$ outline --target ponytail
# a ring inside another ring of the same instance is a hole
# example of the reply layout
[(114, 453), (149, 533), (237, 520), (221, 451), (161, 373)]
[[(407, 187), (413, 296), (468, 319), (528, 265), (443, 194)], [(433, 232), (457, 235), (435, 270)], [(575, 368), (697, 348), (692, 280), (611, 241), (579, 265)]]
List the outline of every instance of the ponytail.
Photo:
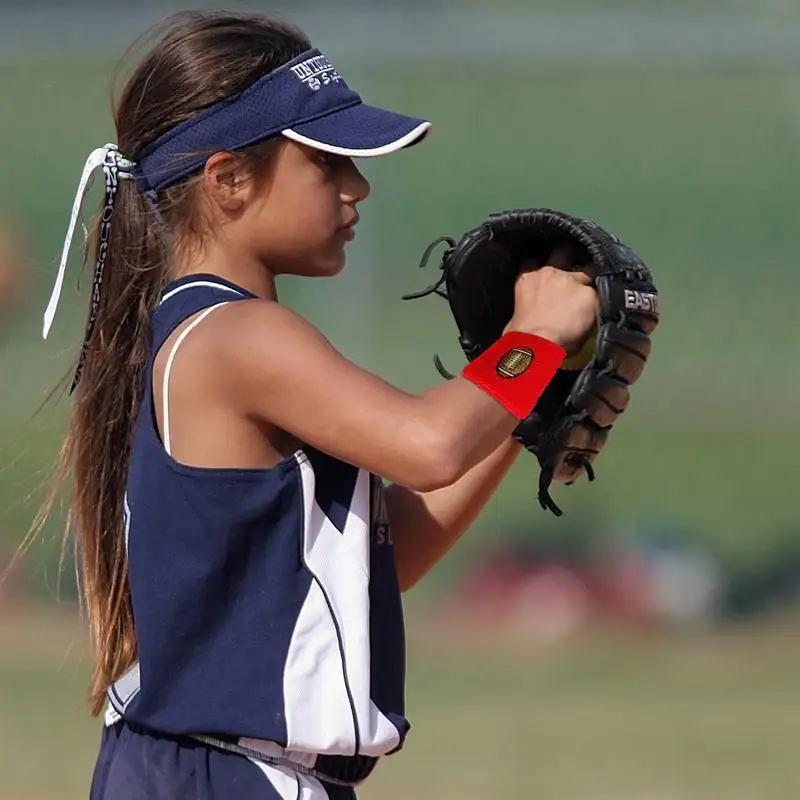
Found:
[[(94, 656), (88, 699), (91, 714), (98, 715), (103, 708), (106, 688), (134, 664), (137, 654), (125, 548), (125, 486), (134, 425), (138, 415), (150, 345), (149, 316), (166, 279), (167, 254), (154, 209), (131, 180), (116, 180), (106, 165), (106, 199), (93, 235), (96, 263), (91, 306), (84, 340), (72, 384), (74, 396), (66, 437), (60, 451), (54, 480), (31, 534), (36, 535), (50, 514), (59, 491), (68, 483), (71, 491), (64, 546), (73, 538), (76, 558), (76, 574), (84, 610), (87, 614)], [(57, 290), (45, 320), (45, 333), (57, 303)]]

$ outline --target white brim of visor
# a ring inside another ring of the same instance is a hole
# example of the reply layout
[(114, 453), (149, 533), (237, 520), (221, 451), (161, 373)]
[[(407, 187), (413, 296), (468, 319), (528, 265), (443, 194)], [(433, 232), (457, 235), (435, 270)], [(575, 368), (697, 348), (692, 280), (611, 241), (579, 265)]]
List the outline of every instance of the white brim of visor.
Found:
[(357, 149), (342, 147), (309, 138), (291, 129), (286, 129), (281, 132), (283, 136), (291, 140), (319, 150), (337, 155), (356, 158), (363, 157), (375, 157), (390, 154), (416, 143), (424, 138), (431, 127), (431, 122), (424, 122), (400, 138), (382, 146), (365, 149)]

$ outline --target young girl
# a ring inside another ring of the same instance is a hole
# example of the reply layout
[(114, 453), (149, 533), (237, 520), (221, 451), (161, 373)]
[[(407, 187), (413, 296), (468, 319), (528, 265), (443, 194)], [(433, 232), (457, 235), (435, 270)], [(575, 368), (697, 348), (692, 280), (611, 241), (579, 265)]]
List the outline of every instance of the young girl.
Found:
[[(45, 335), (55, 312), (74, 223), (92, 170), (105, 170), (106, 198), (98, 224), (92, 308), (76, 379), (75, 401), (60, 462), (60, 476), (71, 480), (70, 519), (77, 536), (80, 581), (95, 650), (89, 700), (93, 715), (106, 707), (104, 731), (91, 792), (93, 800), (349, 798), (382, 756), (401, 749), (409, 724), (404, 715), (404, 632), (400, 594), (421, 579), (468, 528), (518, 455), (511, 432), (593, 324), (597, 298), (584, 277), (548, 267), (518, 280), (514, 316), (499, 344), (453, 379), (413, 397), (347, 361), (311, 324), (276, 301), (276, 275), (329, 276), (339, 274), (370, 188), (351, 158), (387, 154), (421, 141), (430, 124), (366, 105), (299, 30), (264, 17), (185, 12), (168, 20), (157, 42), (129, 80), (115, 110), (117, 144), (92, 152), (80, 185), (57, 284), (45, 320)], [(533, 363), (527, 370), (514, 359), (525, 349)]]

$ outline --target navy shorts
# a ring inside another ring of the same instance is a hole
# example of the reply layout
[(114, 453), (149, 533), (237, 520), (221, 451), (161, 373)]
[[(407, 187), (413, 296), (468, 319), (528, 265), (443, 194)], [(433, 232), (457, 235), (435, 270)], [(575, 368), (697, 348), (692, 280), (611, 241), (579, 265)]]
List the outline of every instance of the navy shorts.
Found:
[(119, 721), (113, 725), (105, 726), (91, 787), (90, 800), (241, 800), (325, 800), (355, 800), (355, 792), (351, 788), (327, 785), (314, 778), (289, 769), (252, 761), (246, 757), (222, 751), (191, 739), (163, 736)]

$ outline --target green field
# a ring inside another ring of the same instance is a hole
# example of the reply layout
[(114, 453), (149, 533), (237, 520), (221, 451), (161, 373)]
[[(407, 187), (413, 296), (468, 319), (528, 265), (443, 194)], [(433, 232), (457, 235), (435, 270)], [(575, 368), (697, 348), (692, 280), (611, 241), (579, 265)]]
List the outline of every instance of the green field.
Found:
[[(694, 638), (632, 638), (615, 635), (595, 636), (540, 653), (510, 642), (481, 638), (467, 642), (455, 640), (440, 629), (419, 630), (411, 623), (408, 712), (414, 726), (403, 752), (386, 760), (360, 793), (365, 800), (460, 798), (467, 800), (498, 800), (509, 797), (569, 800), (783, 800), (800, 791), (796, 744), (800, 731), (800, 689), (795, 676), (800, 647), (796, 634), (782, 629), (732, 632)], [(80, 707), (86, 664), (81, 633), (70, 617), (56, 617), (51, 610), (47, 615), (22, 614), (0, 619), (0, 753), (0, 800), (75, 800), (85, 797), (98, 739), (98, 723), (84, 716)]]

